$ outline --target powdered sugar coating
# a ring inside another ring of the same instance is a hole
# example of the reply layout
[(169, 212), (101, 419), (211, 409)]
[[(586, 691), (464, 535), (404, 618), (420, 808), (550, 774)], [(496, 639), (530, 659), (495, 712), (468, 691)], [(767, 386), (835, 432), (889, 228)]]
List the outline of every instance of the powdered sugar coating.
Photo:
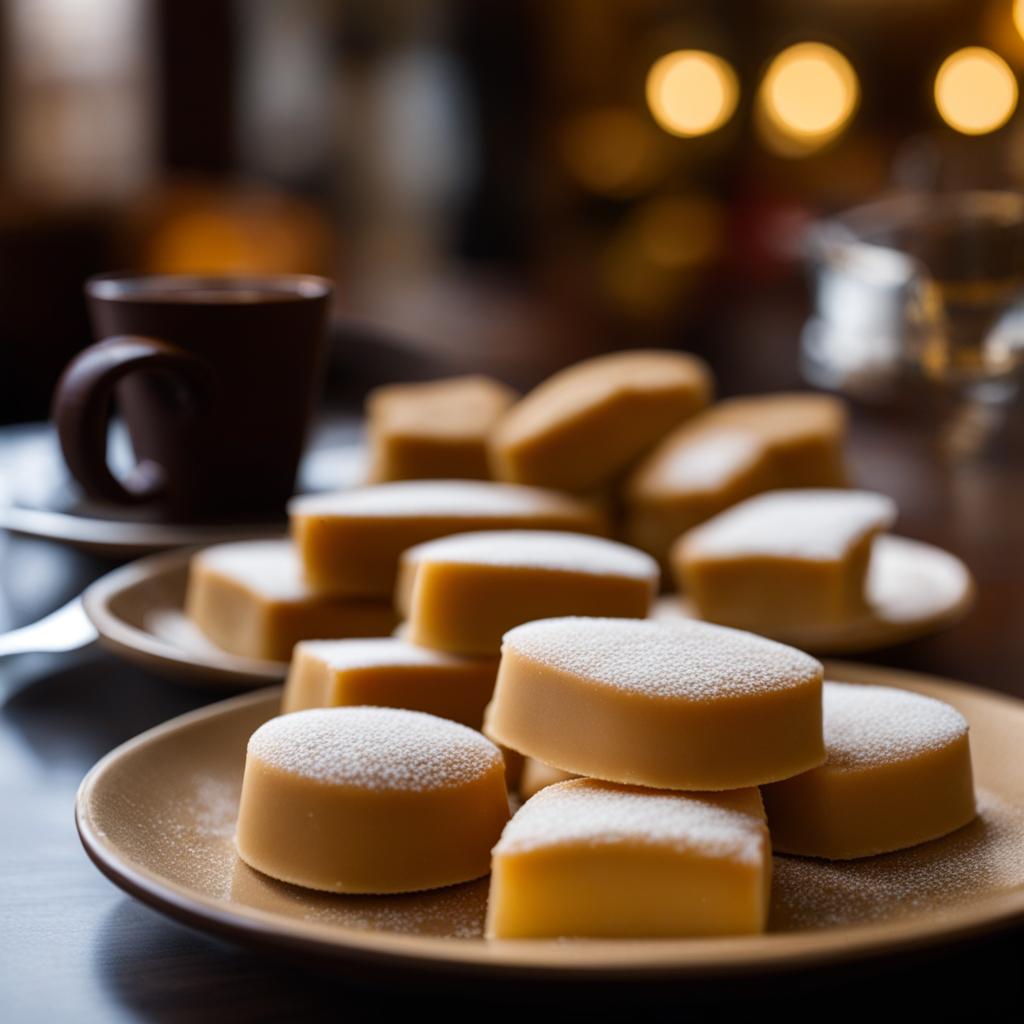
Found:
[(196, 553), (192, 559), (192, 566), (204, 569), (234, 581), (254, 592), (275, 600), (289, 601), (308, 600), (312, 595), (303, 578), (300, 562), (294, 546), (286, 539), (277, 540), (245, 541), (214, 545)]
[(397, 637), (381, 637), (377, 638), (303, 641), (297, 645), (296, 653), (316, 658), (328, 665), (331, 669), (340, 670), (397, 667), (426, 667), (449, 668), (478, 665), (481, 659), (470, 659), (416, 645)]
[(247, 755), (281, 771), (319, 782), (368, 790), (426, 791), (463, 786), (495, 770), (503, 770), (502, 756), (497, 747), (476, 730), (423, 712), (377, 707), (342, 707), (299, 711), (272, 719), (253, 732), (247, 747)]
[(659, 578), (659, 569), (655, 560), (645, 553), (624, 544), (592, 536), (555, 531), (502, 530), (455, 534), (414, 546), (404, 553), (402, 562), (420, 564), (427, 562), (470, 565), (482, 565), (581, 573), (649, 580), (654, 586)]
[(504, 637), (503, 651), (509, 651), (598, 685), (649, 697), (693, 701), (723, 700), (762, 694), (812, 684), (822, 678), (822, 664), (797, 649), (750, 633), (701, 622), (669, 622), (604, 618), (568, 617), (530, 622), (509, 631)]
[(461, 516), (530, 517), (540, 515), (585, 515), (591, 511), (588, 505), (557, 492), (536, 487), (481, 481), (455, 480), (411, 480), (386, 483), (333, 493), (301, 496), (289, 502), (289, 514), (334, 517), (457, 517)]
[(842, 558), (850, 547), (870, 532), (890, 528), (896, 520), (896, 505), (890, 498), (873, 492), (836, 489), (795, 489), (768, 492), (746, 500), (728, 509), (686, 534), (685, 547), (687, 555), (705, 557), (733, 557), (762, 556), (811, 560), (833, 560)]
[(672, 493), (707, 492), (719, 489), (743, 472), (747, 471), (765, 456), (765, 444), (754, 434), (738, 430), (692, 431), (665, 452), (651, 472), (655, 477), (659, 488)]
[(766, 835), (763, 816), (756, 812), (760, 800), (755, 789), (725, 794), (682, 794), (639, 789), (586, 779), (576, 779), (548, 786), (525, 803), (506, 826), (493, 854), (518, 854), (544, 848), (572, 845), (599, 846), (622, 844), (667, 847), (675, 851), (757, 864), (766, 852)]
[(961, 739), (968, 732), (968, 723), (958, 711), (946, 703), (917, 693), (888, 687), (842, 683), (827, 681), (823, 689), (823, 727), (827, 759), (825, 769), (852, 770), (889, 764), (914, 758), (929, 751), (939, 750)]

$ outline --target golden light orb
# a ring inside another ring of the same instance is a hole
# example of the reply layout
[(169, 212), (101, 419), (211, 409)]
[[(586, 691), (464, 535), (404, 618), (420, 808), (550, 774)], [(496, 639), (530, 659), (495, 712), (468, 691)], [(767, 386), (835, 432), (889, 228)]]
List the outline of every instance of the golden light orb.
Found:
[(689, 49), (671, 52), (658, 59), (647, 74), (646, 93), (648, 106), (657, 123), (669, 133), (682, 137), (695, 137), (711, 133), (723, 126), (735, 112), (739, 96), (738, 78), (731, 65), (721, 57), (706, 51)]
[(785, 152), (787, 141), (796, 144), (792, 155), (809, 152), (836, 137), (850, 120), (859, 102), (860, 90), (858, 78), (850, 62), (836, 49), (820, 42), (802, 42), (783, 50), (769, 64), (759, 88), (758, 111), (763, 120), (767, 140), (779, 139), (780, 145), (773, 147)]
[(945, 59), (937, 72), (934, 85), (934, 98), (939, 114), (948, 125), (963, 134), (980, 135), (994, 131), (1006, 123), (1016, 108), (1018, 99), (1018, 87), (1016, 79), (1008, 64), (994, 52), (984, 47), (972, 46), (956, 51)]

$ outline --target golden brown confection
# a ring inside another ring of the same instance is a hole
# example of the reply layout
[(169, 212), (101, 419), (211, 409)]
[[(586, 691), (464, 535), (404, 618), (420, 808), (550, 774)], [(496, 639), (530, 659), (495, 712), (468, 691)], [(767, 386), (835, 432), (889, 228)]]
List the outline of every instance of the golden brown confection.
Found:
[(307, 638), (325, 638), (385, 636), (393, 629), (398, 619), (389, 601), (330, 598), (314, 592), (303, 579), (297, 553), (290, 541), (251, 541), (211, 546), (191, 558), (185, 604), (186, 614), (210, 640), (229, 653), (254, 658), (287, 662), (296, 643)]
[(428, 649), (391, 637), (357, 640), (325, 641), (305, 641), (295, 648), (281, 706), (284, 713), (308, 708), (363, 705), (405, 708), (424, 712), (480, 729), (484, 710), (492, 695), (497, 671), (497, 658), (463, 658)]
[(976, 815), (967, 721), (954, 708), (933, 698), (895, 688), (825, 682), (823, 697), (826, 762), (810, 771), (764, 787), (763, 792), (775, 848), (783, 852), (833, 859), (851, 859), (897, 850), (940, 837), (970, 822)]
[(641, 461), (625, 481), (621, 494), (625, 512), (624, 539), (666, 563), (669, 547), (682, 533), (743, 499), (766, 490), (794, 487), (842, 488), (846, 483), (843, 449), (846, 431), (845, 406), (833, 397), (809, 393), (768, 395), (724, 400), (670, 433)]
[(801, 489), (768, 492), (737, 504), (683, 535), (674, 544), (669, 557), (678, 583), (702, 619), (770, 635), (790, 635), (802, 629), (840, 624), (867, 613), (866, 582), (874, 538), (896, 520), (896, 503), (882, 495), (866, 491)]
[(498, 656), (504, 632), (526, 621), (568, 614), (582, 614), (645, 618), (658, 587), (659, 571), (654, 560), (643, 552), (603, 538), (553, 531), (484, 531), (447, 536), (411, 548), (402, 555), (395, 605), (407, 620), (407, 636), (412, 642), (441, 650), (477, 656)]
[(604, 515), (591, 504), (554, 491), (492, 482), (448, 481), (402, 481), (329, 494), (304, 496), (293, 499), (289, 506), (292, 533), (300, 553), (306, 579), (315, 590), (328, 593), (392, 598), (401, 554), (415, 544), (454, 533), (493, 529), (561, 530), (602, 535), (608, 532)]
[(602, 355), (573, 365), (553, 375), (515, 404), (499, 422), (492, 436), (491, 452), (494, 475), (499, 479), (584, 493), (597, 491), (609, 484), (672, 428), (695, 414), (709, 403), (713, 385), (708, 367), (696, 356), (665, 350), (636, 350)]
[(551, 785), (529, 800), (507, 825), (493, 853), (486, 931), (490, 938), (621, 937), (645, 938), (752, 934), (764, 931), (767, 920), (771, 871), (771, 848), (760, 797), (756, 787), (723, 793), (674, 793), (579, 779)]
[(820, 764), (824, 759), (821, 725), (821, 664), (798, 650), (752, 634), (703, 623), (578, 617), (532, 621), (506, 633), (494, 696), (485, 714), (484, 732), (497, 742), (570, 773), (623, 783), (678, 790), (723, 790), (756, 785), (790, 776)]
[(421, 383), (390, 384), (372, 390), (366, 401), (367, 429), (370, 453), (369, 482), (417, 479), (488, 479), (490, 475), (488, 460), (488, 439), (496, 422), (517, 398), (516, 392), (495, 380), (482, 376), (463, 376)]
[(299, 711), (269, 720), (251, 736), (247, 750), (236, 836), (238, 854), (249, 866), (279, 880), (314, 889), (347, 893), (409, 892), (454, 884), (487, 875), (490, 852), (507, 820), (509, 810), (502, 756), (497, 747), (477, 732), (459, 724), (419, 712), (379, 707), (345, 707)]

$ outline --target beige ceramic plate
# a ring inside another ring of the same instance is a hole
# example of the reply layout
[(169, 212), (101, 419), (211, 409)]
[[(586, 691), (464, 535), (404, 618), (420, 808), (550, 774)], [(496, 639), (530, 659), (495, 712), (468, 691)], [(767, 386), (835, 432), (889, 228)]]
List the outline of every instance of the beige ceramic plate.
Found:
[(512, 973), (557, 977), (681, 975), (774, 970), (880, 954), (978, 933), (1024, 918), (1024, 702), (954, 683), (889, 670), (837, 663), (829, 667), (829, 678), (902, 686), (949, 701), (969, 718), (981, 817), (955, 834), (908, 851), (853, 862), (833, 863), (790, 857), (776, 857), (771, 932), (759, 937), (644, 941), (486, 941), (481, 938), (487, 881), (408, 896), (346, 897), (307, 891), (260, 876), (236, 859), (232, 841), (246, 742), (253, 730), (278, 710), (277, 688), (240, 696), (173, 720), (126, 743), (99, 762), (83, 782), (77, 799), (77, 823), (84, 846), (100, 870), (125, 890), (171, 916), (205, 930), (303, 956), (497, 976)]
[[(974, 602), (975, 588), (970, 572), (960, 559), (943, 549), (911, 539), (886, 535), (875, 540), (867, 584), (869, 612), (862, 617), (835, 627), (797, 630), (783, 634), (772, 634), (774, 638), (818, 655), (850, 654), (896, 645), (949, 626), (964, 616)], [(699, 617), (684, 596), (674, 594), (659, 599), (652, 617), (664, 620)]]
[(247, 688), (283, 680), (288, 664), (238, 656), (224, 651), (208, 640), (184, 614), (184, 602), (189, 560), (196, 547), (148, 556), (114, 570), (90, 585), (82, 595), (83, 608), (98, 632), (101, 643), (120, 656), (150, 671), (194, 685), (211, 685)]

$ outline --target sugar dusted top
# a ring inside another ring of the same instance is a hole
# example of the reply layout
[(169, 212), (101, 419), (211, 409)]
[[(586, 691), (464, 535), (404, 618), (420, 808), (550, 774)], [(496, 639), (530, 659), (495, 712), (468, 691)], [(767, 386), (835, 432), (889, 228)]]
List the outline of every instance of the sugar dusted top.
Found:
[(641, 789), (586, 779), (577, 779), (549, 786), (526, 802), (506, 826), (494, 851), (496, 855), (524, 853), (543, 848), (572, 845), (603, 846), (623, 843), (667, 847), (683, 852), (750, 863), (759, 863), (765, 852), (766, 836), (758, 791), (753, 789), (711, 794), (680, 794)]
[(910, 759), (929, 751), (941, 749), (966, 735), (969, 726), (962, 715), (948, 704), (910, 691), (878, 686), (825, 682), (823, 694), (823, 721), (827, 768), (847, 770), (876, 766)]
[(626, 577), (650, 581), (655, 586), (659, 576), (659, 569), (655, 560), (645, 553), (621, 543), (591, 536), (557, 531), (522, 531), (508, 530), (456, 534), (417, 545), (405, 552), (402, 562), (420, 564), (427, 562), (524, 568)]
[(192, 564), (231, 579), (255, 592), (279, 600), (302, 600), (310, 597), (310, 591), (303, 579), (300, 563), (294, 547), (288, 540), (245, 541), (215, 545), (198, 552), (193, 556)]
[(289, 514), (298, 516), (351, 517), (483, 517), (508, 518), (550, 515), (578, 518), (596, 514), (587, 504), (555, 491), (520, 485), (480, 481), (456, 480), (411, 480), (386, 483), (333, 493), (301, 496), (289, 502)]
[(769, 492), (741, 502), (687, 533), (683, 544), (686, 555), (728, 558), (754, 555), (811, 560), (830, 560), (842, 558), (850, 546), (871, 532), (890, 528), (896, 518), (896, 505), (890, 498), (873, 492), (836, 489), (795, 489)]
[(765, 446), (754, 434), (738, 430), (714, 430), (690, 431), (673, 444), (667, 446), (648, 470), (646, 485), (653, 490), (656, 484), (658, 489), (674, 493), (703, 492), (717, 490), (738, 474), (751, 468), (765, 455)]
[(721, 700), (772, 692), (820, 682), (823, 671), (821, 664), (797, 649), (753, 634), (702, 622), (667, 622), (605, 618), (569, 617), (534, 621), (514, 628), (504, 635), (503, 649), (580, 678), (592, 684), (651, 697), (689, 701)]
[(465, 726), (421, 712), (379, 707), (346, 707), (298, 711), (275, 718), (258, 728), (248, 742), (247, 755), (277, 769), (312, 781), (370, 790), (424, 791), (462, 786), (501, 766), (503, 757), (497, 747), (481, 734)]
[(394, 637), (302, 641), (297, 645), (296, 656), (306, 656), (319, 659), (335, 670), (401, 667), (454, 668), (463, 667), (478, 667), (482, 659), (471, 659), (422, 647)]

